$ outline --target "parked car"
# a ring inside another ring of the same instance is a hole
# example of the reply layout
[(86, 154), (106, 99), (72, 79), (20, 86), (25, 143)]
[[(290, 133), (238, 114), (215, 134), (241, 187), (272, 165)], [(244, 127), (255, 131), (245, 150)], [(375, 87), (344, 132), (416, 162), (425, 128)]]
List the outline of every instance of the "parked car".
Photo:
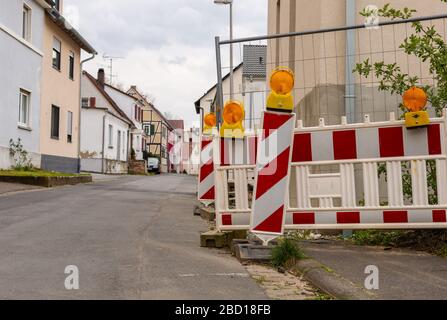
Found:
[(154, 172), (158, 174), (160, 173), (160, 160), (157, 158), (153, 158), (149, 157), (147, 161), (147, 166), (148, 172)]

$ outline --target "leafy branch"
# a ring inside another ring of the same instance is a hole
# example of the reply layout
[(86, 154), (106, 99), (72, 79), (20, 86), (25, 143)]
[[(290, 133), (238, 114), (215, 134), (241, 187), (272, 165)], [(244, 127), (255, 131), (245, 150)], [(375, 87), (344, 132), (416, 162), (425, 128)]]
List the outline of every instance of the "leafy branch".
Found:
[[(401, 95), (409, 88), (418, 84), (427, 93), (428, 99), (431, 105), (435, 110), (438, 116), (442, 115), (442, 110), (447, 104), (447, 45), (442, 37), (436, 30), (434, 26), (423, 26), (421, 22), (413, 22), (412, 26), (414, 33), (406, 38), (399, 48), (404, 50), (406, 54), (415, 56), (421, 60), (421, 63), (428, 63), (429, 67), (429, 72), (434, 81), (434, 85), (422, 85), (420, 76), (412, 76), (403, 72), (397, 63), (385, 64), (383, 61), (372, 64), (369, 59), (357, 64), (353, 72), (367, 78), (373, 73), (379, 80), (379, 90)], [(413, 14), (418, 11), (406, 7), (400, 10), (393, 8), (387, 3), (384, 7), (376, 11), (371, 9), (366, 8), (360, 13), (362, 16), (369, 17), (376, 13), (379, 17), (390, 18), (391, 20), (400, 19), (406, 20), (413, 17)], [(401, 103), (400, 107), (403, 112), (407, 112)], [(446, 4), (447, 0), (440, 0)]]

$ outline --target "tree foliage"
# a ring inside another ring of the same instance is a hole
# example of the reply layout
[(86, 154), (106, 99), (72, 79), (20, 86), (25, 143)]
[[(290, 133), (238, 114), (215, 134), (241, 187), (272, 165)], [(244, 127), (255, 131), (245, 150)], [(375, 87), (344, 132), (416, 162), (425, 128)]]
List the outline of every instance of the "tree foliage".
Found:
[[(401, 68), (397, 62), (388, 64), (383, 61), (372, 63), (369, 59), (357, 64), (353, 71), (358, 74), (367, 78), (373, 74), (379, 79), (379, 90), (395, 94), (401, 95), (411, 87), (418, 86), (425, 90), (427, 94), (429, 103), (435, 110), (437, 115), (441, 116), (442, 110), (447, 104), (447, 45), (442, 35), (436, 30), (435, 26), (425, 26), (419, 20), (411, 24), (414, 33), (408, 36), (399, 47), (408, 55), (415, 56), (423, 63), (428, 63), (429, 68), (429, 72), (435, 82), (431, 85), (422, 85), (422, 79), (418, 76), (402, 72)], [(376, 11), (365, 8), (360, 14), (365, 17), (371, 17), (372, 15), (393, 20), (400, 19), (405, 20), (411, 18), (418, 11), (406, 7), (402, 9), (393, 9), (389, 3), (384, 6)], [(434, 161), (427, 161), (427, 177), (429, 197), (429, 204), (437, 204), (436, 166)], [(403, 192), (406, 200), (411, 201), (412, 197), (412, 185), (411, 180), (410, 167), (408, 163), (402, 163)], [(386, 167), (382, 164), (379, 168), (379, 176), (386, 176)], [(403, 113), (407, 111), (401, 102), (400, 107)], [(446, 4), (447, 0), (439, 0)]]
[[(447, 45), (442, 35), (436, 30), (435, 26), (424, 26), (422, 22), (416, 21), (411, 24), (414, 33), (407, 37), (399, 47), (407, 54), (417, 57), (423, 63), (428, 63), (430, 75), (434, 78), (434, 85), (422, 85), (422, 79), (418, 76), (402, 72), (401, 68), (397, 62), (388, 64), (382, 61), (373, 63), (368, 59), (356, 65), (355, 72), (367, 78), (373, 74), (379, 79), (379, 90), (401, 95), (409, 88), (416, 85), (422, 88), (426, 91), (430, 105), (434, 108), (438, 116), (442, 115), (442, 110), (447, 104)], [(402, 9), (391, 8), (390, 4), (387, 4), (376, 12), (376, 13), (369, 9), (364, 9), (360, 14), (365, 17), (369, 17), (374, 14), (384, 18), (388, 18), (392, 20), (412, 18), (417, 11), (406, 7)], [(403, 112), (407, 112), (401, 103), (400, 107)], [(447, 0), (439, 0), (442, 2), (447, 2)]]

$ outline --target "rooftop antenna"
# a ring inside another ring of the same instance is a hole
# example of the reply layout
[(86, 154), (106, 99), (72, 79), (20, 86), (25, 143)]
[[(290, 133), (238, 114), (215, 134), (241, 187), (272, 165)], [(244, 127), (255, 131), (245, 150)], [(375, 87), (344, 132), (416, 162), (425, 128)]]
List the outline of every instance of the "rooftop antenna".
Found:
[(115, 77), (117, 77), (117, 75), (114, 75), (113, 72), (113, 64), (114, 60), (120, 59), (124, 59), (124, 57), (107, 55), (108, 54), (104, 54), (103, 57), (104, 60), (109, 60), (109, 63), (107, 67), (109, 72), (109, 85), (112, 85), (113, 79)]

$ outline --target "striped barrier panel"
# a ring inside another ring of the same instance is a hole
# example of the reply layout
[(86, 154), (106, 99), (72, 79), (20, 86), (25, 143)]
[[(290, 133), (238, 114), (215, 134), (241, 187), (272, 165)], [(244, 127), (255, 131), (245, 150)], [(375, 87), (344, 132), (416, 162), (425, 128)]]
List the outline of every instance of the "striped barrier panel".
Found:
[[(372, 123), (365, 117), (364, 123), (354, 124), (346, 124), (346, 119), (342, 117), (342, 125), (326, 126), (322, 119), (318, 127), (304, 128), (299, 120), (294, 133), (290, 180), (288, 187), (288, 201), (285, 218), (285, 229), (402, 229), (431, 228), (447, 228), (446, 216), (447, 204), (447, 136), (446, 127), (447, 120), (445, 112), (443, 118), (433, 118), (427, 127), (408, 130), (402, 121), (396, 121), (392, 113), (389, 121)], [(220, 213), (218, 224), (221, 230), (250, 230), (251, 201), (247, 201), (243, 206), (223, 206), (216, 208)], [(435, 169), (436, 190), (429, 190), (427, 182), (427, 164), (432, 163)], [(404, 183), (410, 184), (412, 194), (408, 198), (404, 196)], [(386, 172), (386, 180), (379, 177), (379, 170)], [(256, 166), (238, 167), (238, 169), (253, 170)], [(433, 193), (437, 201), (433, 204)], [(406, 181), (402, 181), (405, 172)], [(428, 201), (430, 192), (432, 201)], [(231, 166), (226, 170), (232, 170)]]
[(198, 181), (198, 200), (207, 206), (214, 202), (215, 196), (215, 185), (214, 187), (215, 179), (214, 167), (213, 150), (213, 140), (212, 136), (207, 136), (203, 135), (201, 138), (200, 161)]
[(283, 113), (268, 111), (264, 111), (262, 117), (262, 133), (258, 143), (259, 152), (257, 156), (257, 160), (255, 172), (255, 187), (253, 193), (253, 201), (250, 225), (250, 230), (265, 242), (275, 238), (279, 235), (283, 234), (285, 213), (287, 200), (290, 171), (290, 166), (292, 151), (293, 134), (296, 116), (292, 113)]
[[(256, 152), (257, 144), (255, 134), (247, 136), (245, 140), (239, 140), (220, 138), (217, 146), (214, 145), (213, 140), (213, 136), (203, 135), (201, 140), (200, 164), (198, 182), (198, 200), (208, 206), (215, 201), (215, 163), (225, 166), (240, 164), (249, 164), (254, 165), (256, 162)], [(219, 150), (217, 159), (214, 159), (214, 148)]]

